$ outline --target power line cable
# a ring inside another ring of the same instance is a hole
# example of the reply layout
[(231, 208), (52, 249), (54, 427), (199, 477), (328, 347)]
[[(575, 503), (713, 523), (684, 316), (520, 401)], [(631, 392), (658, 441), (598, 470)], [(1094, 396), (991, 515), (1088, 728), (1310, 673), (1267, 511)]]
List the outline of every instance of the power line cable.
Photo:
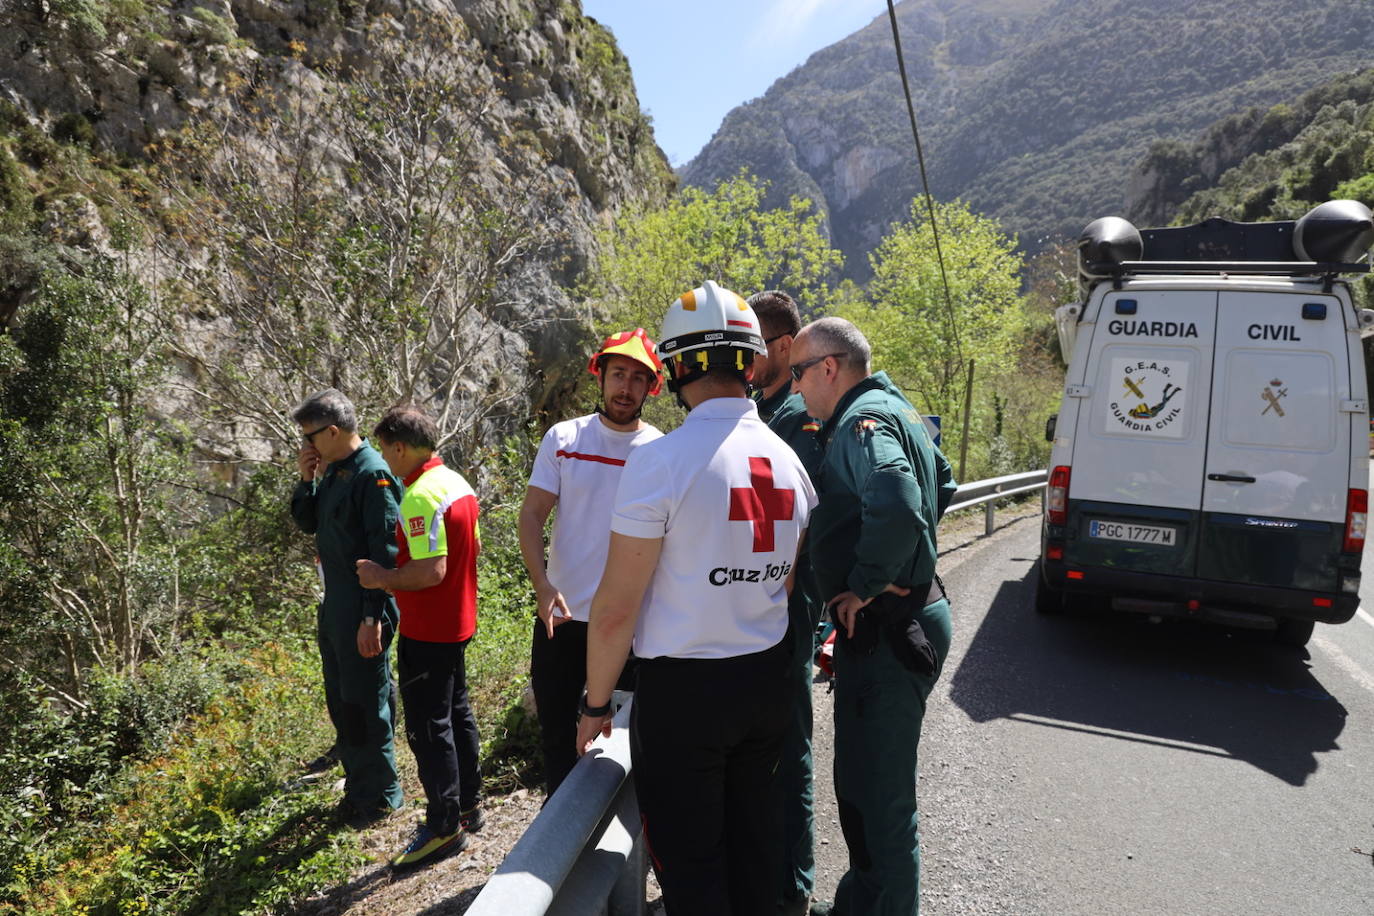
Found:
[(919, 169), (939, 267), (950, 330), (954, 340), (959, 361), (963, 362), (962, 344), (955, 317), (938, 228), (919, 133), (900, 40), (894, 0), (887, 0), (887, 4), (900, 76), (918, 159)]

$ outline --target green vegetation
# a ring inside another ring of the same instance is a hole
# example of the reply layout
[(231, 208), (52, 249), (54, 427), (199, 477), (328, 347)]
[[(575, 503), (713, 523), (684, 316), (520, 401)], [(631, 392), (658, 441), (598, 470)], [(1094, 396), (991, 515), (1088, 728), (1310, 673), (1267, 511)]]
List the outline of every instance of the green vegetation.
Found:
[[(935, 248), (935, 237), (924, 205), (913, 201), (910, 221), (896, 226), (872, 255), (873, 278), (864, 297), (840, 301), (831, 312), (851, 320), (862, 329), (874, 348), (874, 367), (886, 371), (921, 411), (942, 416), (944, 447), (961, 478), (969, 480), (1032, 469), (1044, 459), (1043, 423), (1059, 383), (1057, 368), (1027, 335), (1032, 321), (1021, 293), (1024, 266), (1013, 239), (1004, 234), (993, 220), (976, 215), (961, 201), (934, 208), (949, 289), (948, 302)], [(965, 412), (969, 412), (968, 459), (960, 468)], [(973, 400), (964, 402), (970, 375), (973, 382)]]

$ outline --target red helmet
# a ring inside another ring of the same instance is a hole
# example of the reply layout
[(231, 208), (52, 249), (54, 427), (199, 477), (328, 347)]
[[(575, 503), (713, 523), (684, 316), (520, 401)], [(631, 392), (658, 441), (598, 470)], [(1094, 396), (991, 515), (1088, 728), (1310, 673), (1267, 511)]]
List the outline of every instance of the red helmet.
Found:
[(654, 343), (642, 328), (637, 328), (632, 332), (621, 332), (606, 338), (599, 349), (592, 354), (588, 366), (588, 371), (595, 375), (600, 376), (602, 362), (608, 357), (614, 355), (626, 357), (640, 363), (650, 369), (653, 374), (653, 380), (648, 395), (656, 395), (662, 390), (662, 362), (656, 354)]

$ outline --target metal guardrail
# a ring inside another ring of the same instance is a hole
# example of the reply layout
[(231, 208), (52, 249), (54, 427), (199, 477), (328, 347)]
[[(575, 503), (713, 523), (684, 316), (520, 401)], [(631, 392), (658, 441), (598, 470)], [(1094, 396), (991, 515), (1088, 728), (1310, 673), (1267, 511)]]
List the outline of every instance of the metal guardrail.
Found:
[(997, 500), (1006, 497), (1046, 489), (1048, 473), (1045, 469), (989, 479), (959, 486), (946, 512), (958, 511), (980, 505), (985, 505), (985, 534), (991, 535), (994, 527), (994, 507)]
[[(566, 778), (467, 910), (468, 916), (586, 916), (642, 916), (646, 912), (645, 889), (646, 860), (631, 770), (628, 731), (632, 698), (617, 691), (616, 703), (621, 703), (610, 738), (600, 738)], [(1048, 472), (1041, 470), (959, 485), (947, 512), (985, 505), (987, 534), (992, 533), (994, 504), (999, 499), (1045, 488)]]
[(468, 916), (598, 916), (642, 916), (646, 911), (645, 878), (647, 870), (637, 800), (630, 774), (629, 726), (632, 698), (617, 691), (617, 702), (624, 701), (614, 717), (611, 737), (598, 737), (592, 748), (574, 767), (467, 910)]

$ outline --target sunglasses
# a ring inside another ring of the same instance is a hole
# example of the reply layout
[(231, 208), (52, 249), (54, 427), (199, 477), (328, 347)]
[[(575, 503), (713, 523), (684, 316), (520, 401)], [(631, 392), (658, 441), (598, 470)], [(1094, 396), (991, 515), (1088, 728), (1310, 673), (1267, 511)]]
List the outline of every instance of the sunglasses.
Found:
[(314, 445), (313, 440), (314, 436), (330, 428), (334, 424), (327, 424), (327, 425), (316, 429), (316, 430), (303, 434), (303, 437), (306, 442), (312, 446)]
[(841, 353), (831, 353), (818, 356), (793, 365), (789, 366), (790, 373), (794, 381), (800, 381), (807, 370), (813, 366), (828, 358), (842, 358), (847, 354)]

